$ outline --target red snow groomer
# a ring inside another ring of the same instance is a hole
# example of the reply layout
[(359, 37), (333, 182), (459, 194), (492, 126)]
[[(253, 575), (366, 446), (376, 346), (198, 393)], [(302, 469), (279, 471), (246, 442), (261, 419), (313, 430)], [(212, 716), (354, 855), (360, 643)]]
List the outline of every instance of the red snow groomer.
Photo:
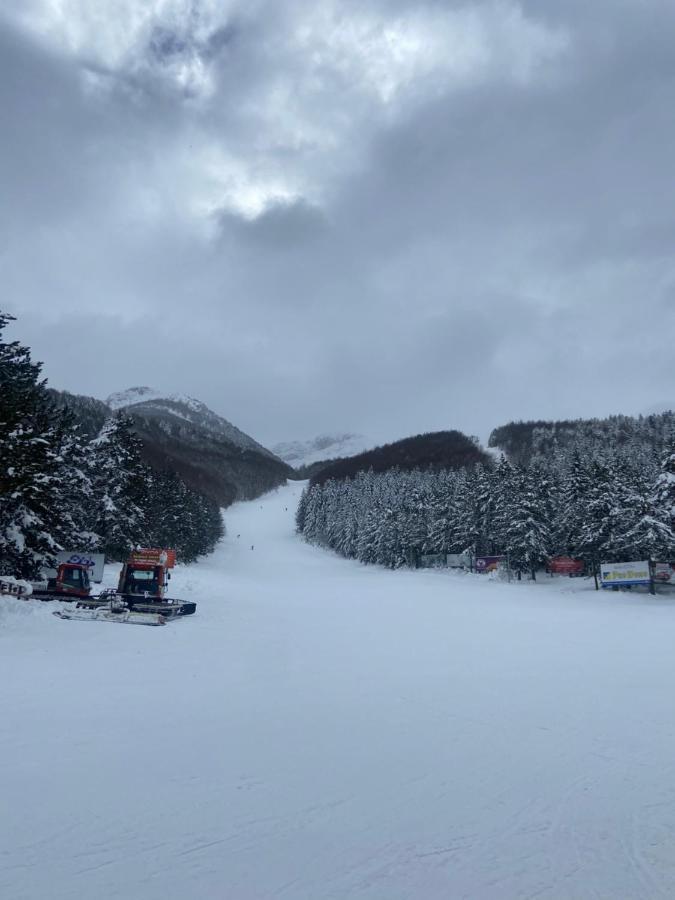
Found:
[(88, 567), (79, 563), (59, 563), (56, 577), (48, 579), (46, 583), (34, 583), (32, 596), (42, 600), (60, 599), (65, 600), (74, 600), (88, 597), (91, 592), (91, 583)]
[(140, 548), (132, 552), (127, 562), (123, 565), (120, 575), (117, 593), (127, 598), (141, 597), (152, 598), (160, 601), (164, 599), (170, 578), (170, 570), (176, 565), (176, 551), (156, 548)]
[(196, 609), (196, 603), (166, 597), (171, 570), (176, 564), (176, 550), (156, 548), (140, 548), (133, 551), (122, 567), (120, 574), (117, 591), (103, 592), (98, 598), (84, 599), (78, 603), (78, 607), (86, 609), (94, 609), (101, 605), (110, 603), (112, 597), (122, 600), (130, 611), (142, 613), (158, 613), (165, 617), (185, 616), (193, 614)]

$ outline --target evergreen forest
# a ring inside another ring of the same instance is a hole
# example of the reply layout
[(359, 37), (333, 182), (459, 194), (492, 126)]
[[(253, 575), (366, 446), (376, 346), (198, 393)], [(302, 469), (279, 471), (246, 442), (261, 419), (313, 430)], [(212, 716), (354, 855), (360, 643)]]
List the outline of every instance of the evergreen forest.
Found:
[[(662, 561), (675, 559), (675, 415), (668, 413), (645, 420), (632, 419), (630, 438), (613, 444), (602, 428), (594, 440), (589, 429), (579, 430), (577, 441), (570, 440), (546, 453), (531, 454), (528, 464), (513, 463), (504, 455), (494, 464), (440, 470), (419, 469), (406, 471), (396, 468), (383, 472), (361, 471), (349, 478), (312, 482), (301, 496), (296, 519), (298, 531), (310, 542), (324, 546), (350, 558), (394, 568), (408, 565), (422, 554), (469, 553), (480, 555), (508, 555), (510, 568), (533, 577), (552, 555), (565, 554), (584, 560), (588, 572), (595, 572), (600, 562), (652, 559)], [(621, 418), (622, 432), (628, 430), (628, 420)]]

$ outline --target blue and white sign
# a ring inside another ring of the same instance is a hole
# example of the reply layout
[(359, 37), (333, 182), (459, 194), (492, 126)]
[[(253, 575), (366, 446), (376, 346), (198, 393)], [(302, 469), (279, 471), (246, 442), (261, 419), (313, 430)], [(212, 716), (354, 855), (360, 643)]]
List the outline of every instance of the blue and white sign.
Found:
[[(89, 575), (92, 581), (99, 583), (102, 581), (104, 569), (105, 557), (103, 553), (94, 553), (86, 551), (62, 551), (56, 555), (57, 566), (62, 563), (67, 563), (80, 564), (86, 566), (89, 571)], [(41, 573), (44, 579), (56, 577), (56, 569), (51, 570), (45, 570)]]
[(602, 587), (614, 587), (632, 585), (649, 585), (651, 580), (650, 567), (649, 561), (641, 561), (637, 562), (615, 563), (602, 563), (600, 568), (601, 582)]

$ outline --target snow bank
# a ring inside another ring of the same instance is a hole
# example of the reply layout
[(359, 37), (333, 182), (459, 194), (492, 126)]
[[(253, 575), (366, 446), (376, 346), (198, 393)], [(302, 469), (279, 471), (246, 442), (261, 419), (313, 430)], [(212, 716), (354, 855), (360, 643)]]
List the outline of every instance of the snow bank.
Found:
[(39, 608), (36, 601), (32, 600), (29, 601), (15, 597), (2, 595), (0, 598), (0, 628), (4, 629), (21, 627), (21, 620), (34, 617), (39, 613)]
[(438, 571), (394, 572), (360, 565), (304, 544), (294, 535), (293, 514), (301, 485), (293, 484), (267, 497), (228, 509), (228, 536), (208, 560), (175, 570), (171, 593), (199, 602), (196, 616), (155, 629), (59, 620), (50, 614), (55, 605), (9, 601), (11, 629), (0, 627), (1, 747), (0, 896), (25, 900), (95, 898), (99, 900), (221, 900), (446, 900), (459, 897), (501, 900), (539, 896), (561, 900), (653, 900), (675, 896), (675, 771), (673, 602), (649, 596), (598, 592), (572, 578), (507, 584)]

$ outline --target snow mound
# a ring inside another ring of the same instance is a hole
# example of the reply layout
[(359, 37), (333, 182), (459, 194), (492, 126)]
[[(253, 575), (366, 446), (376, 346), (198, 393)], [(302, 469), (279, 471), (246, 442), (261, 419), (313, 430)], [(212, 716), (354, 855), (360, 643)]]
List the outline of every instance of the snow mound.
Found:
[(19, 625), (25, 618), (34, 616), (39, 609), (35, 602), (10, 596), (0, 596), (0, 628), (5, 630)]

